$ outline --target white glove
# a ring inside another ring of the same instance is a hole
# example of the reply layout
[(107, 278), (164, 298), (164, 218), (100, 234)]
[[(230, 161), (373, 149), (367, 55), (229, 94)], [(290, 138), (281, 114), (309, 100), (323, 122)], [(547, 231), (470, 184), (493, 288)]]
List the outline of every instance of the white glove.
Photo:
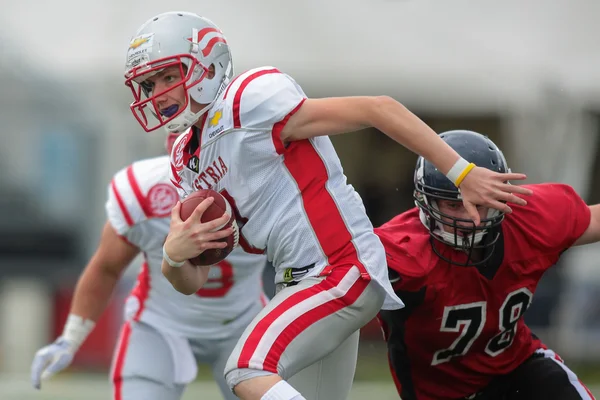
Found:
[(58, 372), (68, 367), (71, 363), (78, 349), (94, 327), (95, 323), (90, 320), (86, 320), (76, 315), (70, 314), (64, 328), (63, 333), (55, 342), (42, 348), (36, 353), (31, 366), (31, 382), (33, 387), (37, 389), (41, 389), (41, 380), (49, 378)]
[(53, 343), (41, 349), (36, 353), (31, 366), (31, 382), (35, 389), (41, 389), (41, 379), (47, 379), (70, 365), (77, 350), (73, 343), (61, 336)]

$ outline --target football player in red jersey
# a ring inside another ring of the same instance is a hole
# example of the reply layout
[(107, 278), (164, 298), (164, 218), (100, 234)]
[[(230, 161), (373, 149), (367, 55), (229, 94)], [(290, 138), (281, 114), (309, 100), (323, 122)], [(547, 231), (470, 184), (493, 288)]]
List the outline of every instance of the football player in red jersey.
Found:
[[(570, 247), (600, 241), (600, 205), (588, 206), (569, 185), (555, 183), (527, 185), (533, 192), (526, 207), (514, 206), (512, 214), (504, 214), (496, 210), (480, 207), (481, 224), (474, 226), (461, 203), (459, 190), (427, 160), (419, 158), (416, 165), (414, 198), (417, 207), (397, 216), (376, 230), (386, 249), (390, 277), (395, 291), (407, 306), (403, 309), (381, 311), (379, 317), (387, 343), (390, 366), (399, 393), (404, 400), (475, 399), (479, 400), (594, 399), (591, 393), (557, 355), (532, 333), (523, 319), (539, 281), (546, 270), (556, 263), (561, 254)], [(441, 138), (468, 161), (497, 172), (509, 171), (501, 150), (488, 138), (478, 133), (460, 130), (441, 133)]]

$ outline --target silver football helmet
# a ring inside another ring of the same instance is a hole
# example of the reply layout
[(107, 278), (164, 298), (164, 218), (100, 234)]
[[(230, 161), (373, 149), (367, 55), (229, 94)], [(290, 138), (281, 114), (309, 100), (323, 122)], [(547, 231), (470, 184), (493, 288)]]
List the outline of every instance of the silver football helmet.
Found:
[[(134, 98), (130, 106), (135, 118), (148, 133), (164, 125), (169, 132), (180, 133), (191, 126), (210, 108), (220, 92), (226, 87), (233, 75), (233, 67), (231, 53), (225, 37), (218, 27), (208, 19), (189, 12), (168, 12), (153, 17), (142, 25), (131, 40), (127, 53), (125, 76), (125, 84), (131, 88)], [(147, 78), (170, 66), (178, 66), (181, 76), (181, 80), (161, 93), (153, 93), (152, 86), (144, 83)], [(182, 85), (185, 92), (185, 105), (171, 110), (159, 110), (156, 98)], [(191, 100), (207, 106), (197, 112), (190, 111)], [(209, 72), (211, 65), (214, 69), (214, 76), (209, 79)]]

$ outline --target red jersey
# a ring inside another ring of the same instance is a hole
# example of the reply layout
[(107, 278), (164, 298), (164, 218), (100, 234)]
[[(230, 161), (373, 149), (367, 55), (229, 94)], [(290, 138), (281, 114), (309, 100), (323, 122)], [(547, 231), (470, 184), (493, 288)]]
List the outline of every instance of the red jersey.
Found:
[[(532, 333), (522, 318), (531, 302), (538, 283), (545, 271), (557, 262), (561, 253), (573, 245), (589, 226), (591, 215), (588, 207), (570, 186), (559, 184), (528, 185), (534, 192), (525, 207), (513, 205), (513, 213), (507, 214), (500, 227), (501, 233), (491, 258), (484, 265), (476, 267), (464, 267), (453, 265), (437, 256), (431, 246), (429, 233), (419, 220), (419, 210), (415, 208), (399, 215), (375, 230), (384, 244), (393, 288), (406, 305), (402, 310), (382, 311), (379, 316), (388, 342), (390, 364), (399, 392), (404, 400), (458, 399), (479, 392), (488, 385), (495, 376), (510, 373), (543, 345)], [(445, 257), (463, 261), (467, 255), (450, 247), (436, 243), (442, 250)]]

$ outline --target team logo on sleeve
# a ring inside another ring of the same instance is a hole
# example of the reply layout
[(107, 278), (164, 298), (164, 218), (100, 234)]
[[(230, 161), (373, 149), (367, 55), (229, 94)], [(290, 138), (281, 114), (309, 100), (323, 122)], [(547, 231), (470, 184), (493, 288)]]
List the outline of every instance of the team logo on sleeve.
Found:
[(170, 214), (171, 210), (178, 200), (177, 190), (168, 184), (160, 183), (152, 187), (149, 191), (147, 196), (149, 208), (149, 210), (154, 217), (165, 217)]
[(188, 138), (192, 133), (191, 129), (184, 137), (180, 137), (178, 142), (176, 142), (176, 146), (174, 149), (172, 157), (173, 161), (173, 165), (176, 171), (181, 171), (184, 166), (184, 150), (188, 142)]

